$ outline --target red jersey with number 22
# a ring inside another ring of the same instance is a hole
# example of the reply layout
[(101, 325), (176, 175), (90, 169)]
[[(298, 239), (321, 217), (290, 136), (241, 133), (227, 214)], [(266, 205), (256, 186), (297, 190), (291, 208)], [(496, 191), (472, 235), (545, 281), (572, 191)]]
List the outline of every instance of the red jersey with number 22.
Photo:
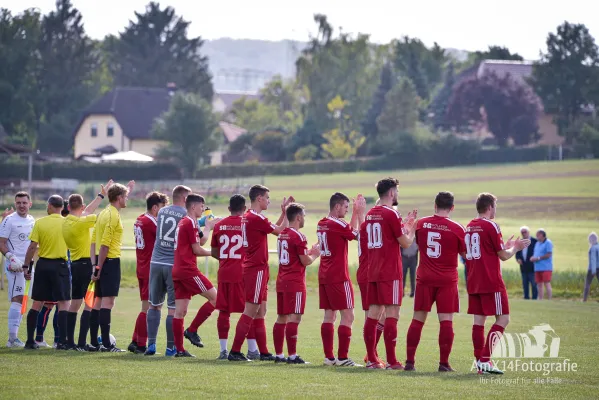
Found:
[(469, 294), (490, 293), (495, 293), (506, 289), (504, 283), (502, 276), (500, 259), (497, 253), (505, 248), (501, 232), (498, 224), (491, 220), (483, 218), (476, 218), (468, 224), (465, 239), (467, 251), (467, 290)]
[(156, 240), (157, 224), (156, 218), (149, 214), (145, 213), (137, 218), (134, 224), (134, 234), (136, 242), (137, 278), (147, 278), (149, 271), (155, 240)]
[(317, 234), (321, 250), (321, 257), (319, 271), (319, 284), (326, 284), (341, 283), (350, 280), (348, 268), (348, 241), (357, 239), (358, 235), (358, 231), (353, 230), (349, 224), (343, 220), (332, 217), (325, 217), (318, 222), (317, 229)]
[(268, 244), (267, 235), (274, 231), (275, 226), (269, 222), (267, 218), (261, 214), (253, 210), (248, 210), (242, 219), (242, 227), (243, 245), (246, 251), (243, 261), (243, 268), (247, 269), (264, 270), (268, 271)]
[(402, 219), (399, 212), (388, 206), (375, 206), (367, 213), (365, 222), (366, 226), (368, 254), (369, 263), (368, 270), (368, 282), (382, 282), (402, 279), (402, 261), (400, 253), (400, 246), (397, 239), (403, 235), (403, 228)]
[(175, 235), (174, 252), (174, 263), (172, 271), (172, 276), (173, 280), (182, 280), (198, 275), (197, 260), (197, 256), (193, 253), (192, 244), (200, 242), (199, 232), (196, 220), (186, 215), (178, 224)]
[(359, 233), (358, 248), (359, 264), (357, 272), (357, 281), (359, 284), (364, 283), (368, 283), (368, 237), (366, 227), (366, 220), (360, 227)]
[(211, 248), (218, 248), (219, 258), (218, 283), (237, 283), (242, 282), (242, 271), (243, 273), (242, 261), (245, 251), (243, 246), (242, 229), (242, 216), (229, 216), (218, 222), (215, 226), (213, 230), (211, 242)]
[(306, 237), (294, 228), (285, 228), (278, 237), (277, 246), (279, 257), (279, 270), (276, 285), (276, 292), (301, 292), (306, 291), (305, 272), (306, 268), (302, 263), (300, 259), (300, 255), (307, 255), (308, 253)]

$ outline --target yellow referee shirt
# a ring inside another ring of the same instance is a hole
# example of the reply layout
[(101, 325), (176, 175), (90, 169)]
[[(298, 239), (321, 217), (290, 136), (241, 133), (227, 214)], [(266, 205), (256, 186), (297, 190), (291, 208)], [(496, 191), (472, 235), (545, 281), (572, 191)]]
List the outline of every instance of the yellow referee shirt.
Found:
[(39, 249), (38, 254), (40, 258), (57, 259), (67, 259), (67, 247), (63, 236), (60, 234), (64, 218), (59, 214), (52, 214), (45, 217), (38, 219), (35, 223), (29, 238), (32, 242), (38, 243)]
[(72, 215), (67, 215), (62, 224), (62, 234), (65, 242), (71, 254), (71, 261), (76, 261), (83, 258), (90, 258), (90, 246), (91, 242), (90, 233), (90, 229), (94, 227), (97, 217), (94, 213), (89, 215), (80, 217)]
[(96, 247), (96, 254), (99, 254), (100, 248), (103, 245), (109, 247), (107, 258), (120, 258), (122, 241), (123, 227), (119, 212), (113, 205), (108, 205), (98, 216), (94, 231)]

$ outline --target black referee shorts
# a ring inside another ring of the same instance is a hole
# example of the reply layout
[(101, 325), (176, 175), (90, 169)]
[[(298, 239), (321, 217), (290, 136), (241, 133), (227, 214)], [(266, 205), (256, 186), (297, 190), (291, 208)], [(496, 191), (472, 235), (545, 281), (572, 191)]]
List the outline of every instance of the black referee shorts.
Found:
[(88, 287), (91, 280), (93, 269), (90, 258), (82, 258), (71, 262), (71, 272), (72, 280), (71, 278), (72, 290), (72, 300), (79, 300), (84, 298)]
[(95, 293), (96, 297), (117, 297), (119, 292), (120, 283), (121, 277), (120, 258), (107, 258), (100, 273), (100, 277), (96, 284)]
[(71, 300), (71, 289), (69, 268), (66, 260), (62, 259), (51, 259), (41, 258), (36, 262), (34, 277), (32, 292), (32, 299), (38, 301), (44, 301), (53, 302)]

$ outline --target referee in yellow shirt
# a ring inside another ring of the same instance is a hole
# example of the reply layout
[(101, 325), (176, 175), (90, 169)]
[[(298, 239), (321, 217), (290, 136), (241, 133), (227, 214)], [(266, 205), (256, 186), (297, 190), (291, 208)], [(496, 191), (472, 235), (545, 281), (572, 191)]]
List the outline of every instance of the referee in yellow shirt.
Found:
[(120, 352), (122, 351), (110, 342), (110, 335), (111, 311), (114, 306), (116, 297), (118, 296), (121, 277), (120, 261), (123, 227), (120, 215), (120, 210), (126, 208), (128, 196), (134, 185), (134, 181), (130, 181), (127, 187), (120, 184), (113, 184), (108, 190), (108, 199), (110, 204), (99, 214), (94, 231), (95, 241), (91, 248), (98, 254), (94, 259), (98, 261), (91, 279), (97, 281), (95, 291), (96, 297), (90, 320), (90, 328), (92, 345), (97, 344), (97, 339), (94, 335), (94, 329), (97, 333), (97, 328), (94, 323), (96, 313), (101, 333), (102, 345), (99, 349), (103, 352)]
[[(27, 341), (24, 349), (39, 349), (34, 340), (34, 336), (38, 314), (44, 302), (58, 302), (58, 310), (59, 341), (56, 350), (67, 350), (66, 340), (67, 334), (67, 314), (71, 296), (70, 277), (67, 261), (67, 247), (61, 234), (63, 219), (61, 213), (64, 204), (62, 196), (54, 195), (48, 199), (47, 210), (48, 216), (38, 219), (35, 223), (29, 238), (31, 242), (25, 255), (24, 265), (30, 265), (39, 244), (38, 254), (39, 258), (36, 265), (32, 293), (33, 304), (27, 316)], [(26, 279), (32, 278), (27, 273)]]

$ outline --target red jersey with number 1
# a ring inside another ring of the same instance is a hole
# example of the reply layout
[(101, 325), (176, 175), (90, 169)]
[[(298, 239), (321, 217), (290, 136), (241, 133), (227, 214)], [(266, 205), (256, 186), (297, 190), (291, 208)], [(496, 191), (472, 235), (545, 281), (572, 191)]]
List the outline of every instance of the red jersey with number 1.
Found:
[(465, 235), (465, 228), (458, 223), (448, 218), (434, 215), (420, 219), (417, 224), (416, 231), (416, 238), (419, 250), (420, 259), (417, 271), (417, 283), (436, 287), (445, 286), (455, 286), (458, 281), (458, 254), (466, 252), (464, 239)]
[(358, 235), (358, 231), (352, 229), (350, 225), (344, 220), (328, 216), (322, 219), (318, 222), (317, 229), (318, 238), (321, 249), (321, 257), (319, 271), (319, 284), (329, 284), (346, 282), (350, 280), (348, 268), (348, 241), (357, 239)]
[(278, 237), (277, 246), (279, 257), (279, 270), (276, 283), (276, 292), (302, 292), (306, 291), (305, 271), (307, 267), (302, 264), (300, 259), (300, 255), (307, 255), (308, 253), (306, 237), (294, 228), (285, 228)]
[(242, 227), (243, 247), (245, 247), (245, 256), (243, 259), (243, 269), (249, 269), (264, 270), (268, 271), (268, 242), (267, 235), (274, 231), (275, 225), (271, 224), (266, 217), (254, 210), (249, 210), (242, 218)]
[(366, 225), (367, 241), (369, 265), (368, 270), (368, 282), (382, 282), (402, 279), (402, 261), (400, 253), (400, 246), (397, 239), (403, 235), (403, 228), (402, 219), (399, 212), (388, 206), (375, 206), (366, 215)]
[(136, 242), (137, 278), (147, 278), (149, 272), (151, 259), (155, 241), (156, 240), (157, 224), (156, 218), (149, 214), (145, 213), (137, 218), (134, 224), (134, 234)]
[(501, 271), (501, 262), (497, 253), (505, 248), (501, 232), (498, 224), (491, 220), (483, 218), (476, 218), (468, 224), (465, 240), (467, 251), (467, 290), (469, 294), (490, 293), (495, 293), (506, 289), (505, 287)]
[(200, 242), (199, 232), (196, 220), (186, 215), (179, 223), (175, 232), (174, 253), (174, 263), (172, 271), (172, 276), (173, 280), (181, 280), (193, 277), (198, 275), (197, 258), (192, 249), (192, 244)]
[(359, 264), (357, 272), (357, 283), (368, 283), (368, 239), (366, 227), (366, 221), (360, 226), (359, 235), (359, 243), (358, 248)]
[(215, 226), (213, 230), (211, 242), (211, 248), (218, 248), (219, 258), (218, 283), (238, 283), (243, 281), (242, 271), (243, 272), (242, 262), (245, 251), (243, 246), (242, 229), (242, 216), (229, 216), (218, 222)]

